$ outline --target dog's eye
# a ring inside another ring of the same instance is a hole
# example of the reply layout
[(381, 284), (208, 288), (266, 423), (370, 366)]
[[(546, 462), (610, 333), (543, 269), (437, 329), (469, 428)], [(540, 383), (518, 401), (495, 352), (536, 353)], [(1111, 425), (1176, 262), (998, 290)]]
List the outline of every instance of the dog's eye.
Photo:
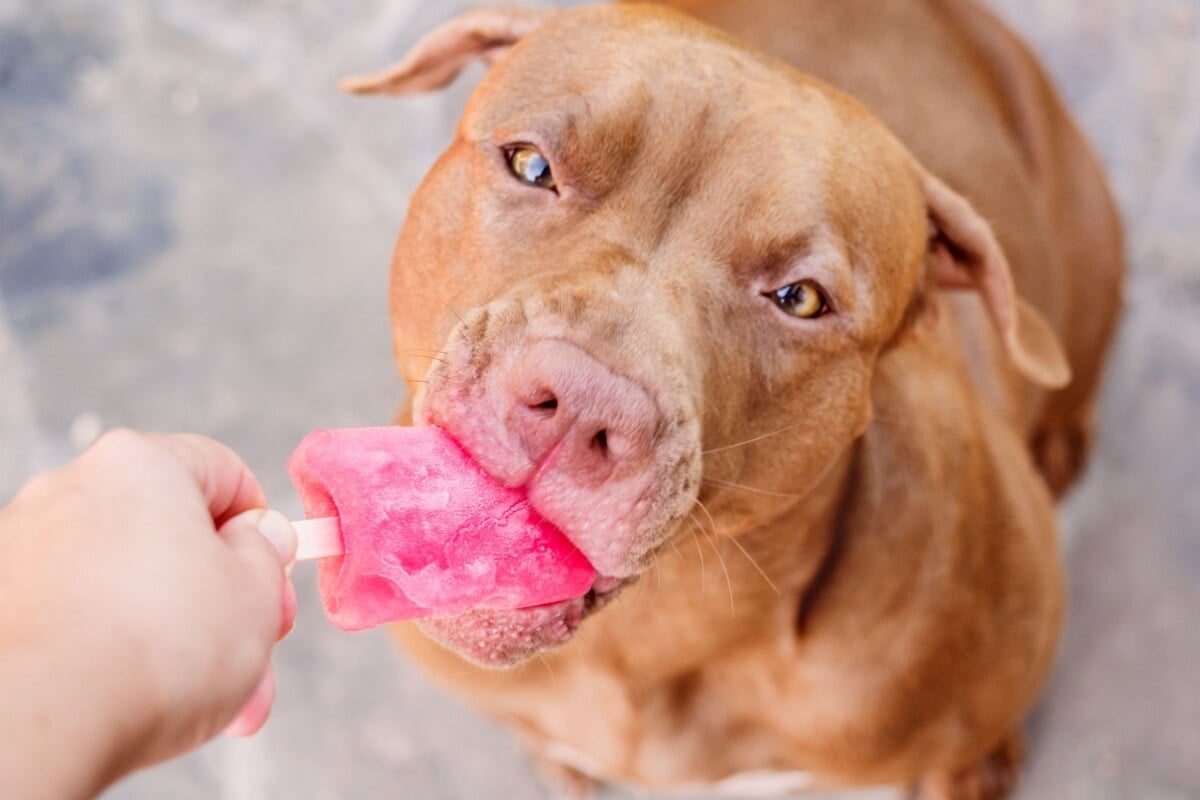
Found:
[(803, 319), (812, 319), (825, 315), (829, 310), (828, 301), (822, 289), (814, 280), (803, 280), (763, 294), (788, 315)]
[(506, 151), (507, 159), (510, 170), (523, 182), (529, 185), (557, 192), (557, 186), (548, 161), (538, 150), (528, 145), (517, 145)]

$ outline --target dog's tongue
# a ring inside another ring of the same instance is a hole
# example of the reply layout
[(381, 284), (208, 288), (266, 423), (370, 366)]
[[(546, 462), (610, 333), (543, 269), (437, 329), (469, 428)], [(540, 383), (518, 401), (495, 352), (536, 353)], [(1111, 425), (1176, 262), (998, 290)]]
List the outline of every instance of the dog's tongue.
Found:
[(329, 619), (342, 630), (358, 630), (413, 617), (454, 615), (473, 608), (512, 609), (543, 605), (582, 596), (592, 586), (596, 571), (566, 537), (531, 509), (524, 491), (504, 487), (487, 476), (453, 439), (435, 427), (316, 430), (301, 442), (287, 465), (308, 517), (336, 519), (342, 541), (331, 549), (342, 553), (320, 561), (319, 589)]

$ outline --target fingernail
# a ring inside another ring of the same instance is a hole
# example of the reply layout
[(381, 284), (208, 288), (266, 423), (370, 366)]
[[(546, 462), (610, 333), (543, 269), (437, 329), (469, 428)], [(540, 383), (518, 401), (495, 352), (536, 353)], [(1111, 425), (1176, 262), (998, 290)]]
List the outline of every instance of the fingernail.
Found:
[(275, 548), (285, 566), (289, 567), (294, 560), (297, 547), (297, 539), (295, 531), (286, 517), (278, 511), (268, 509), (258, 522), (258, 530)]

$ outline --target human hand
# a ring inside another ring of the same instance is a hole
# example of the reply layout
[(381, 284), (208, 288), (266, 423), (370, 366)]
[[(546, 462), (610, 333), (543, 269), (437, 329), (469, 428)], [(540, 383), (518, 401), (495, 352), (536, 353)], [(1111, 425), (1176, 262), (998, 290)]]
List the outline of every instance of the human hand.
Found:
[[(283, 568), (295, 557), (296, 536), (283, 516), (269, 511), (257, 480), (233, 452), (212, 440), (192, 435), (153, 436), (119, 430), (105, 436), (71, 465), (32, 479), (8, 507), (0, 510), (0, 697), (8, 694), (9, 674), (24, 677), (15, 705), (5, 698), (6, 718), (18, 726), (24, 710), (29, 734), (67, 745), (68, 761), (95, 753), (94, 773), (75, 789), (87, 795), (128, 771), (186, 752), (230, 726), (233, 733), (251, 733), (265, 722), (274, 690), (267, 664), (272, 646), (291, 626), (296, 600)], [(35, 759), (43, 766), (64, 761)]]

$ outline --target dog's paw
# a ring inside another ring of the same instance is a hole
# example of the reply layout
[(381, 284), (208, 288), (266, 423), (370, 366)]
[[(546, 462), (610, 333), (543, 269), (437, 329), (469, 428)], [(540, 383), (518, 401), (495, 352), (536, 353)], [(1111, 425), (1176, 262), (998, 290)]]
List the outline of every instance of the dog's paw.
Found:
[(1019, 734), (1011, 734), (982, 761), (968, 768), (952, 773), (938, 773), (927, 776), (921, 783), (916, 797), (920, 800), (1002, 800), (1010, 795), (1017, 783), (1023, 755), (1023, 747)]

